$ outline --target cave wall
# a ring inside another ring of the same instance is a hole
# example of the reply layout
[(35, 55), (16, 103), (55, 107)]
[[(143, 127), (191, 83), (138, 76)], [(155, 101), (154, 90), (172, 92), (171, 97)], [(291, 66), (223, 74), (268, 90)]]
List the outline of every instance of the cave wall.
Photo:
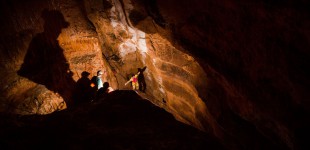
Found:
[[(107, 71), (103, 78), (115, 89), (128, 89), (132, 87), (123, 85), (132, 73), (136, 73), (138, 68), (146, 67), (144, 74), (146, 85), (146, 91), (140, 95), (174, 115), (177, 120), (213, 134), (221, 139), (233, 139), (248, 149), (255, 144), (259, 150), (266, 148), (268, 144), (285, 145), (280, 148), (300, 149), (307, 143), (301, 139), (308, 124), (309, 108), (309, 75), (306, 70), (309, 65), (309, 55), (310, 26), (308, 9), (309, 1), (249, 1), (243, 0), (233, 1), (225, 0), (220, 2), (195, 0), (187, 1), (167, 0), (71, 0), (67, 1), (55, 0), (33, 0), (25, 2), (14, 1), (1, 1), (1, 22), (7, 22), (0, 26), (3, 34), (1, 38), (1, 79), (0, 112), (11, 112), (21, 114), (45, 114), (64, 109), (75, 102), (74, 89), (84, 70), (89, 73), (89, 79), (100, 69)], [(51, 21), (47, 26), (53, 28), (50, 30), (60, 29), (59, 34), (54, 35), (46, 30), (46, 20), (43, 15), (44, 10), (49, 12), (53, 11), (61, 15), (68, 26), (59, 26)], [(51, 49), (44, 49), (44, 53), (38, 49), (31, 51), (31, 44), (40, 34)], [(38, 71), (20, 71), (24, 69), (32, 70), (33, 64)], [(34, 59), (39, 61), (29, 61)]]
[[(212, 125), (216, 132), (216, 126), (204, 103), (200, 97), (198, 90), (206, 89), (208, 81), (203, 70), (195, 59), (188, 54), (178, 49), (165, 37), (161, 36), (158, 32), (166, 33), (170, 38), (170, 31), (164, 29), (158, 25), (146, 14), (142, 14), (137, 9), (144, 9), (134, 6), (132, 1), (97, 1), (85, 1), (85, 8), (89, 18), (93, 23), (99, 35), (100, 41), (103, 46), (103, 52), (113, 71), (117, 77), (120, 89), (130, 89), (130, 86), (124, 86), (124, 84), (129, 78), (131, 74), (136, 74), (139, 68), (147, 67), (143, 73), (146, 84), (146, 91), (140, 95), (148, 99), (156, 105), (162, 107), (172, 114), (179, 120), (203, 130), (209, 129)], [(135, 21), (135, 17), (145, 18), (140, 22)], [(138, 16), (131, 17), (132, 12), (138, 13)], [(140, 25), (143, 29), (139, 29)]]
[[(307, 69), (309, 65), (309, 16), (308, 9), (310, 5), (308, 1), (247, 1), (243, 0), (233, 1), (200, 1), (196, 0), (188, 1), (156, 1), (157, 8), (149, 8), (149, 13), (158, 24), (162, 24), (171, 31), (175, 40), (174, 45), (178, 45), (187, 50), (196, 59), (206, 72), (209, 82), (206, 103), (212, 115), (225, 130), (234, 134), (250, 134), (243, 128), (238, 129), (233, 122), (252, 124), (260, 134), (272, 141), (286, 145), (292, 149), (301, 148), (307, 144), (302, 140), (302, 136), (308, 133), (306, 127), (309, 123), (308, 119), (309, 113), (309, 82)], [(140, 1), (142, 5), (149, 5), (147, 1)]]
[(80, 6), (79, 1), (42, 1), (34, 0), (25, 2), (16, 0), (17, 1), (1, 1), (1, 20), (6, 23), (0, 26), (3, 33), (1, 40), (1, 76), (3, 80), (1, 82), (1, 112), (10, 112), (20, 114), (47, 114), (55, 111), (64, 109), (69, 105), (74, 105), (78, 99), (74, 92), (76, 91), (77, 81), (82, 78), (82, 72), (88, 72), (88, 78), (94, 76), (99, 69), (107, 71), (103, 78), (110, 81), (115, 85), (115, 80), (109, 68), (102, 57), (101, 49), (98, 41), (98, 37), (93, 25), (88, 20)]
[[(125, 63), (121, 71), (128, 70), (132, 72), (140, 65), (147, 66), (147, 77), (153, 77), (146, 82), (153, 87), (151, 94), (147, 89), (147, 94), (153, 96), (152, 102), (172, 113), (179, 120), (203, 130), (208, 130), (220, 137), (235, 137), (247, 147), (255, 144), (264, 146), (268, 140), (277, 145), (284, 145), (292, 149), (302, 148), (306, 143), (302, 140), (303, 132), (308, 124), (309, 108), (309, 95), (306, 90), (309, 85), (308, 74), (306, 69), (309, 64), (309, 53), (307, 49), (309, 41), (309, 25), (307, 9), (309, 3), (305, 1), (290, 1), (276, 2), (258, 1), (250, 2), (241, 0), (233, 2), (229, 1), (216, 2), (204, 1), (174, 1), (138, 0), (134, 1), (124, 0), (118, 1), (110, 1), (110, 10), (105, 17), (110, 19), (106, 25), (100, 24), (96, 16), (89, 15), (92, 21), (97, 23), (97, 29), (104, 28), (101, 32), (106, 33), (105, 29), (120, 31), (124, 30), (126, 34), (116, 33), (112, 37), (121, 42), (106, 45), (116, 45), (110, 49)], [(133, 52), (139, 52), (135, 56), (121, 54), (124, 45)], [(147, 50), (138, 44), (145, 38)], [(196, 64), (187, 68), (186, 64), (193, 60)], [(125, 60), (132, 58), (138, 60), (137, 64), (132, 65), (132, 60)], [(163, 97), (166, 103), (160, 102)], [(256, 135), (253, 139), (247, 137)], [(129, 35), (130, 43), (126, 40)], [(112, 21), (112, 29), (109, 25)], [(131, 64), (129, 68), (125, 64)], [(116, 62), (113, 67), (118, 66)], [(100, 13), (100, 8), (96, 6)], [(139, 38), (135, 38), (137, 33)]]
[[(75, 104), (81, 96), (76, 90), (77, 84), (80, 79), (85, 79), (82, 72), (89, 72), (88, 79), (95, 75), (97, 70), (101, 69), (106, 72), (102, 80), (108, 81), (114, 89), (132, 89), (124, 84), (129, 78), (131, 74), (135, 74), (139, 68), (145, 68), (144, 74), (146, 85), (146, 92), (141, 94), (156, 105), (164, 108), (175, 116), (178, 120), (203, 130), (209, 130), (209, 126), (217, 127), (200, 96), (198, 91), (206, 89), (207, 79), (203, 70), (193, 57), (181, 51), (171, 44), (169, 40), (156, 32), (165, 32), (170, 38), (170, 31), (163, 29), (152, 21), (151, 17), (147, 17), (141, 25), (147, 27), (146, 31), (136, 28), (131, 24), (139, 25), (132, 21), (133, 17), (130, 21), (129, 14), (134, 8), (131, 1), (85, 1), (79, 0), (65, 1), (37, 1), (21, 2), (17, 1), (3, 1), (3, 11), (1, 19), (10, 23), (2, 27), (6, 34), (2, 38), (2, 56), (5, 61), (1, 63), (4, 71), (0, 74), (5, 78), (2, 84), (2, 103), (1, 111), (22, 114), (45, 114), (64, 109), (69, 105)], [(37, 8), (35, 12), (31, 10)]]

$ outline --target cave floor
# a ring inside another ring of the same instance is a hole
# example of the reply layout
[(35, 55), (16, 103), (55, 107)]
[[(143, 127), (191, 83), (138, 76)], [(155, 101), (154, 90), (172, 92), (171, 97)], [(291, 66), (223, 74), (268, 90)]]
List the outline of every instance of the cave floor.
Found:
[(217, 149), (215, 150), (226, 149), (215, 138), (190, 126), (184, 124), (175, 120), (173, 116), (162, 109), (153, 105), (149, 101), (144, 100), (133, 91), (114, 91), (107, 98), (91, 103), (84, 103), (73, 106), (63, 111), (53, 113), (49, 115), (15, 116), (1, 115), (0, 132), (0, 143), (1, 149), (96, 149), (189, 149), (193, 150), (202, 149)]

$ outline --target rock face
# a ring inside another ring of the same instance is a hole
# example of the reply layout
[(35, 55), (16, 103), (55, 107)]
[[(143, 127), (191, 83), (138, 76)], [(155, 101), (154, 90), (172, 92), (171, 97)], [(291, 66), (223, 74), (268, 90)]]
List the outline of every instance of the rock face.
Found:
[[(206, 130), (208, 125), (214, 125), (213, 120), (209, 113), (205, 104), (199, 95), (198, 89), (202, 91), (207, 88), (207, 82), (206, 74), (195, 59), (188, 54), (183, 52), (172, 45), (170, 40), (156, 32), (165, 32), (170, 39), (170, 30), (166, 30), (154, 23), (151, 17), (147, 17), (148, 14), (141, 14), (137, 9), (143, 8), (134, 6), (131, 1), (119, 1), (106, 1), (103, 5), (97, 1), (85, 1), (85, 8), (89, 18), (93, 22), (103, 47), (103, 52), (113, 71), (116, 75), (120, 89), (128, 89), (132, 87), (123, 85), (128, 80), (131, 75), (137, 73), (139, 68), (144, 70), (143, 75), (146, 85), (146, 94), (153, 103), (165, 109), (173, 114), (179, 120), (183, 122), (194, 126), (202, 130)], [(132, 12), (137, 13), (138, 16), (132, 16)], [(137, 17), (144, 20), (136, 20)], [(144, 29), (139, 29), (140, 26)], [(216, 131), (217, 126), (214, 127)]]
[(88, 80), (100, 69), (105, 71), (103, 80), (109, 82), (114, 89), (131, 89), (123, 84), (133, 75), (138, 72), (138, 68), (143, 70), (140, 76), (141, 84), (146, 84), (141, 95), (172, 114), (177, 120), (213, 134), (221, 139), (235, 138), (247, 148), (256, 145), (264, 144), (265, 140), (293, 149), (301, 149), (306, 143), (301, 139), (308, 124), (307, 119), (310, 110), (308, 89), (309, 85), (308, 74), (305, 68), (310, 65), (309, 58), (309, 14), (307, 10), (309, 3), (305, 1), (295, 2), (290, 1), (280, 2), (250, 2), (243, 0), (232, 2), (226, 0), (219, 2), (193, 0), (189, 1), (123, 0), (71, 0), (65, 1), (55, 0), (21, 2), (15, 1), (1, 1), (1, 22), (8, 22), (0, 27), (3, 32), (1, 39), (1, 80), (0, 111), (22, 114), (48, 114), (76, 103), (83, 95), (76, 88), (80, 80)]
[[(57, 1), (48, 1), (42, 2), (34, 1), (28, 2), (10, 1), (3, 1), (3, 6), (1, 19), (8, 23), (1, 27), (5, 33), (1, 40), (2, 41), (1, 58), (2, 60), (1, 65), (2, 71), (1, 76), (4, 80), (1, 83), (1, 111), (12, 112), (23, 114), (32, 114), (36, 113), (43, 114), (47, 114), (59, 110), (65, 109), (67, 105), (72, 105), (79, 99), (74, 97), (76, 89), (76, 84), (82, 77), (82, 72), (88, 72), (88, 79), (95, 75), (98, 70), (104, 70), (106, 73), (104, 77), (105, 80), (115, 81), (107, 64), (102, 58), (102, 54), (97, 35), (91, 22), (89, 22), (80, 6), (80, 2), (72, 1), (63, 2)], [(52, 99), (44, 96), (47, 91)], [(37, 8), (35, 11), (30, 8)]]

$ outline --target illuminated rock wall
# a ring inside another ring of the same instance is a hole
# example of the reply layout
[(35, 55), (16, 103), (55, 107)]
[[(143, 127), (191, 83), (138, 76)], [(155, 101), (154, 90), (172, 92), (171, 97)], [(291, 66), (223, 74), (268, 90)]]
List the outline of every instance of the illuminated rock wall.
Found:
[[(250, 149), (251, 145), (261, 145), (261, 149), (268, 145), (266, 141), (294, 149), (303, 144), (301, 138), (304, 130), (309, 123), (305, 121), (309, 115), (309, 75), (305, 70), (309, 64), (309, 13), (306, 12), (310, 3), (305, 1), (295, 2), (289, 1), (281, 2), (253, 1), (240, 0), (233, 2), (226, 0), (220, 2), (195, 0), (187, 1), (167, 0), (169, 1), (151, 0), (73, 0), (66, 1), (56, 0), (20, 2), (16, 1), (1, 1), (1, 22), (7, 22), (0, 27), (3, 31), (1, 39), (1, 79), (0, 111), (24, 114), (45, 114), (64, 109), (75, 103), (74, 94), (77, 81), (81, 79), (84, 71), (89, 73), (88, 80), (100, 69), (106, 71), (102, 80), (109, 82), (114, 89), (127, 90), (132, 88), (124, 85), (131, 75), (137, 73), (138, 68), (146, 68), (143, 73), (146, 85), (146, 91), (140, 95), (174, 115), (177, 120), (213, 134), (221, 139), (231, 138), (243, 144), (246, 149)], [(69, 26), (55, 26), (56, 22), (46, 19), (43, 15), (44, 10), (60, 13)], [(31, 51), (31, 44), (38, 36), (57, 51), (46, 51), (48, 55), (38, 49)], [(56, 36), (56, 29), (62, 29)]]
[[(115, 0), (102, 3), (97, 1), (85, 1), (85, 8), (89, 18), (93, 23), (99, 36), (101, 44), (103, 45), (103, 52), (113, 71), (116, 74), (120, 89), (130, 89), (130, 86), (124, 86), (124, 84), (129, 78), (131, 74), (136, 74), (139, 68), (147, 67), (143, 73), (146, 84), (146, 94), (141, 94), (155, 104), (165, 109), (174, 115), (178, 120), (204, 130), (211, 125), (217, 128), (214, 124), (205, 104), (199, 95), (199, 90), (203, 91), (207, 86), (208, 82), (205, 73), (196, 60), (191, 56), (183, 52), (177, 48), (167, 39), (157, 32), (166, 32), (169, 37), (170, 31), (165, 30), (152, 21), (151, 17), (146, 17), (141, 23), (135, 24), (129, 13), (135, 12), (134, 7), (131, 1), (121, 1)], [(134, 26), (140, 26), (146, 27), (148, 31), (143, 30)]]
[[(55, 111), (65, 109), (67, 105), (72, 105), (76, 103), (76, 99), (74, 99), (74, 93), (77, 81), (82, 78), (82, 72), (89, 72), (89, 80), (100, 69), (106, 71), (103, 80), (115, 83), (115, 79), (106, 61), (102, 58), (102, 54), (97, 34), (93, 25), (88, 20), (80, 6), (79, 1), (37, 1), (23, 2), (15, 1), (9, 2), (3, 1), (2, 5), (4, 8), (1, 18), (7, 23), (2, 26), (5, 32), (1, 38), (2, 45), (1, 50), (1, 71), (1, 76), (3, 80), (1, 83), (1, 111), (23, 114), (46, 114)], [(57, 23), (62, 20), (68, 26), (59, 26)], [(49, 93), (47, 97), (46, 93)]]
[[(77, 81), (82, 78), (82, 72), (89, 72), (88, 80), (95, 75), (97, 70), (101, 69), (107, 72), (103, 76), (103, 81), (108, 81), (114, 89), (131, 89), (130, 85), (124, 85), (131, 75), (137, 73), (138, 68), (145, 68), (143, 74), (146, 85), (146, 89), (142, 96), (173, 114), (179, 120), (205, 131), (210, 125), (216, 127), (205, 105), (198, 92), (204, 90), (208, 83), (204, 72), (196, 60), (191, 56), (179, 50), (167, 39), (156, 32), (166, 32), (169, 38), (170, 31), (164, 30), (153, 22), (148, 16), (141, 25), (148, 26), (148, 32), (134, 27), (129, 15), (134, 9), (131, 1), (59, 1), (33, 2), (29, 3), (23, 2), (3, 2), (3, 6), (8, 6), (4, 11), (4, 19), (11, 21), (11, 25), (4, 26), (9, 31), (3, 41), (14, 44), (6, 38), (9, 37), (21, 44), (3, 48), (3, 59), (8, 61), (4, 64), (4, 70), (8, 72), (8, 76), (2, 75), (6, 78), (2, 84), (11, 86), (3, 86), (2, 111), (8, 111), (23, 114), (45, 114), (65, 108), (76, 103), (75, 89)], [(32, 6), (41, 8), (33, 11), (26, 6)], [(23, 34), (24, 39), (15, 35)], [(13, 56), (9, 54), (17, 51)], [(14, 11), (13, 15), (7, 14)], [(47, 98), (44, 93), (49, 93)]]

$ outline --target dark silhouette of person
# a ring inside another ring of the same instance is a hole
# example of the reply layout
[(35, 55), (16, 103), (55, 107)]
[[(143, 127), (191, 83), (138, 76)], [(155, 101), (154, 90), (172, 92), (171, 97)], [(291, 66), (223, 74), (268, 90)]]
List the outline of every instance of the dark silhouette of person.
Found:
[(109, 93), (115, 90), (111, 87), (110, 86), (108, 82), (104, 82), (103, 85), (103, 87), (98, 90), (97, 95), (97, 99), (102, 99), (103, 98), (104, 99), (108, 94)]
[(92, 94), (91, 80), (88, 78), (90, 74), (89, 72), (83, 71), (81, 74), (81, 78), (77, 81), (76, 86), (75, 97), (76, 97), (75, 99), (79, 102), (90, 102), (93, 97)]
[(145, 92), (146, 88), (146, 84), (143, 72), (146, 70), (146, 66), (144, 67), (141, 69), (142, 68), (138, 68), (138, 72), (140, 72), (140, 74), (138, 76), (139, 90), (143, 92)]
[(75, 82), (72, 78), (73, 73), (71, 71), (68, 63), (63, 53), (63, 49), (59, 45), (59, 43), (57, 39), (63, 28), (66, 28), (70, 25), (65, 20), (63, 16), (59, 11), (53, 10), (43, 10), (41, 17), (44, 19), (44, 30), (42, 33), (38, 33), (31, 41), (24, 59), (24, 61), (18, 73), (19, 75), (27, 78), (39, 84), (45, 85), (48, 89), (57, 93), (65, 100), (68, 106), (72, 104), (73, 101), (72, 96), (74, 90)]

